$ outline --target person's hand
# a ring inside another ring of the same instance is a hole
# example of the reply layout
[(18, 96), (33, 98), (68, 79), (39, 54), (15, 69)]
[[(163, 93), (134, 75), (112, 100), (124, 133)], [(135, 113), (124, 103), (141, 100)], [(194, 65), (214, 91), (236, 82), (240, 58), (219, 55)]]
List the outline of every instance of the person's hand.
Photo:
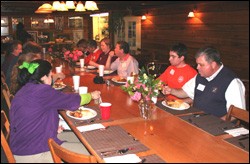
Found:
[(114, 51), (110, 51), (109, 54), (109, 55), (112, 59), (113, 55), (114, 57), (115, 55)]
[(92, 99), (99, 99), (100, 97), (101, 92), (99, 91), (95, 91), (91, 92), (91, 95)]
[(56, 73), (54, 74), (53, 75), (53, 81), (56, 81), (58, 79), (64, 79), (65, 78), (65, 74), (61, 73)]
[(162, 92), (164, 95), (172, 93), (171, 92), (171, 88), (168, 86), (164, 86)]

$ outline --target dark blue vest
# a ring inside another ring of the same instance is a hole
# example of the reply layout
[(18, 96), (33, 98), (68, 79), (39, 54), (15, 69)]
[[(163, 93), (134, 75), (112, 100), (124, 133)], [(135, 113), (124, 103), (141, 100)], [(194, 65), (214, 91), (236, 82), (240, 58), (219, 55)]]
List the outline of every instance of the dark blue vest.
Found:
[[(202, 77), (198, 74), (196, 78), (195, 90), (194, 99), (194, 107), (195, 107), (202, 110), (207, 113), (210, 113), (216, 116), (220, 117), (224, 116), (227, 112), (226, 104), (225, 93), (228, 87), (232, 80), (236, 78), (236, 75), (230, 70), (224, 66), (222, 69), (215, 78), (211, 81), (210, 82), (205, 79), (207, 78)], [(198, 84), (205, 86), (204, 90), (202, 91), (196, 88), (200, 85)]]

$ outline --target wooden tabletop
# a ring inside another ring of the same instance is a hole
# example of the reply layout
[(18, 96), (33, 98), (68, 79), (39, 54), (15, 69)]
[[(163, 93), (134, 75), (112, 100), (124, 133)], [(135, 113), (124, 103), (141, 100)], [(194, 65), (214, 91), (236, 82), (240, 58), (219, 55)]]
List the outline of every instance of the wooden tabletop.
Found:
[[(93, 80), (96, 75), (92, 73), (94, 72), (79, 71), (75, 73), (80, 74), (80, 86), (88, 86), (88, 92), (96, 90), (101, 91), (102, 102), (109, 102), (112, 104), (111, 111), (111, 121), (102, 123), (105, 126), (119, 125), (136, 138), (151, 150), (145, 152), (141, 152), (136, 155), (143, 156), (153, 154), (157, 155), (167, 162), (243, 162), (249, 162), (249, 152), (239, 148), (223, 140), (224, 138), (233, 137), (228, 135), (220, 136), (214, 136), (206, 132), (199, 128), (192, 125), (178, 117), (158, 108), (155, 105), (153, 112), (152, 120), (143, 120), (140, 116), (137, 102), (131, 100), (127, 93), (121, 90), (120, 86), (108, 86), (105, 84), (94, 84)], [(103, 162), (103, 160), (94, 150), (83, 136), (77, 129), (73, 122), (68, 117), (63, 109), (60, 113), (65, 120), (69, 125), (74, 133), (78, 136), (81, 141), (88, 149), (97, 158), (98, 162)], [(66, 85), (71, 86), (73, 85), (72, 77), (65, 72), (67, 77), (63, 80)], [(104, 79), (110, 79), (110, 76), (105, 76)], [(95, 105), (92, 100), (89, 105)]]

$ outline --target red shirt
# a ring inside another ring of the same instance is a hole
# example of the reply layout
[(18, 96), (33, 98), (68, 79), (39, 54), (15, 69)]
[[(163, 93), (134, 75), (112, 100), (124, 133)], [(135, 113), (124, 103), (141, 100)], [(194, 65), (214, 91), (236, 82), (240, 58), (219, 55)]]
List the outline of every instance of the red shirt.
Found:
[(102, 50), (101, 49), (97, 49), (99, 50), (95, 50), (92, 54), (91, 52), (87, 57), (86, 56), (84, 61), (86, 65), (88, 65), (90, 61), (97, 62), (97, 61), (99, 58), (102, 52)]
[[(187, 63), (185, 66), (181, 68), (177, 68), (174, 66), (170, 66), (165, 70), (163, 74), (160, 75), (158, 79), (159, 79), (164, 82), (170, 87), (173, 88), (178, 89), (182, 88), (183, 85), (197, 74), (197, 71), (189, 65)], [(178, 99), (178, 98), (172, 95), (168, 95), (167, 98), (170, 99)]]

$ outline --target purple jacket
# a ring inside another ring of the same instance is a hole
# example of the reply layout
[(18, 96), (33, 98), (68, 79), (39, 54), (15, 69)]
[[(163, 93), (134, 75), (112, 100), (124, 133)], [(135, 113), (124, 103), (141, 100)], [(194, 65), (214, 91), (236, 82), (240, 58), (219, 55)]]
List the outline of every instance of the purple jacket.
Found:
[(63, 143), (57, 137), (58, 124), (59, 124), (58, 110), (63, 109), (72, 110), (76, 110), (80, 105), (81, 97), (77, 94), (67, 94), (60, 91), (54, 90), (51, 86), (44, 84), (38, 84), (28, 83), (20, 89), (17, 93), (12, 101), (11, 105), (10, 114), (10, 146), (12, 151), (14, 155), (31, 155), (44, 152), (49, 151), (48, 142), (48, 138), (52, 138), (59, 144)]

